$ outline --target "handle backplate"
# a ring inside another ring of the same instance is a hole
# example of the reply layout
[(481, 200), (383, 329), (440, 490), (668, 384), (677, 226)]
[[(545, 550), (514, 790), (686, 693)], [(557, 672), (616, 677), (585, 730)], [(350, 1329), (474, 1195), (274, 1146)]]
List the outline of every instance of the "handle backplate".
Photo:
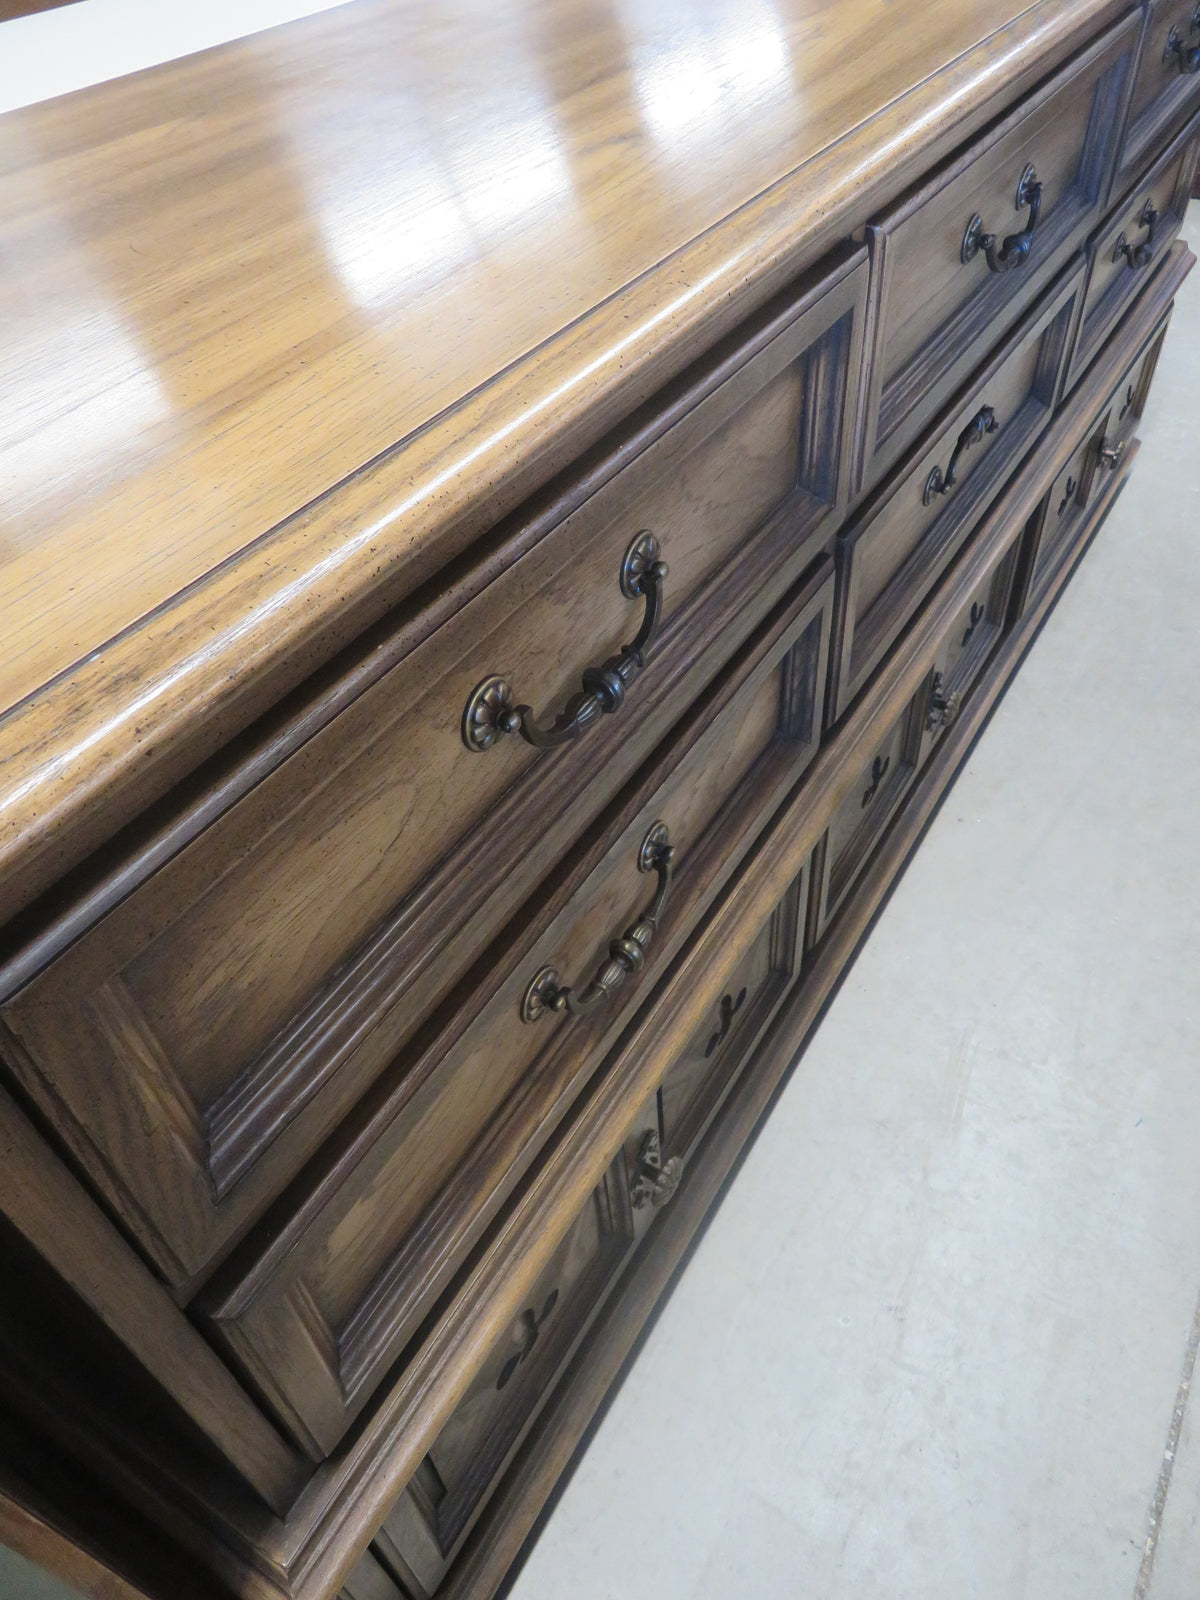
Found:
[(663, 1162), (659, 1134), (655, 1131), (648, 1131), (642, 1139), (634, 1172), (630, 1186), (630, 1201), (636, 1211), (649, 1206), (656, 1210), (667, 1204), (674, 1194), (683, 1175), (684, 1163), (677, 1155)]
[(989, 270), (995, 273), (1002, 273), (1021, 267), (1029, 257), (1039, 217), (1043, 191), (1034, 166), (1028, 163), (1022, 173), (1015, 193), (1015, 209), (1019, 211), (1028, 208), (1029, 215), (1025, 228), (1001, 239), (997, 234), (985, 231), (982, 216), (977, 212), (970, 218), (963, 235), (959, 257), (965, 265), (983, 251)]
[(960, 691), (947, 693), (944, 679), (942, 673), (935, 673), (931, 686), (926, 714), (926, 728), (931, 732), (949, 728), (957, 718), (962, 705), (962, 695)]
[(522, 1021), (532, 1024), (549, 1012), (581, 1015), (599, 1008), (628, 978), (637, 974), (645, 964), (646, 954), (664, 914), (670, 893), (675, 852), (665, 823), (656, 820), (642, 841), (637, 862), (639, 872), (656, 872), (659, 881), (651, 905), (609, 945), (609, 955), (592, 980), (582, 987), (564, 986), (555, 966), (544, 965), (534, 976), (524, 994), (520, 1010)]
[(1124, 257), (1130, 269), (1140, 269), (1150, 264), (1154, 254), (1155, 230), (1160, 215), (1151, 198), (1147, 198), (1136, 220), (1136, 225), (1147, 230), (1146, 237), (1135, 245), (1130, 243), (1125, 232), (1121, 232), (1113, 247), (1111, 259), (1115, 265)]
[(958, 468), (962, 457), (967, 450), (986, 436), (998, 432), (999, 424), (992, 406), (984, 405), (960, 432), (945, 473), (939, 465), (935, 465), (927, 477), (923, 493), (923, 503), (927, 506), (931, 505), (937, 497), (947, 494), (956, 486)]

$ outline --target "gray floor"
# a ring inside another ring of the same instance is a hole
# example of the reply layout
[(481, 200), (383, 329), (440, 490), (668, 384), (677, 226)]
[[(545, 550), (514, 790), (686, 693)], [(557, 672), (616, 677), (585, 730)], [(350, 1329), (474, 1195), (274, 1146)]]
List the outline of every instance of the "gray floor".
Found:
[[(1200, 270), (1183, 290), (1147, 414), (1134, 476), (953, 790), (696, 1253), (514, 1587), (511, 1600), (886, 1600), (1193, 1600), (1200, 1595), (1200, 1416), (1186, 1406), (1200, 1295), (1200, 840)], [(59, 1600), (67, 1595), (0, 1550), (2, 1600)], [(1200, 208), (1192, 207), (1188, 238), (1200, 250)]]
[[(1200, 271), (1184, 286), (1141, 432), (1144, 444), (1131, 480), (923, 843), (625, 1382), (513, 1589), (511, 1600), (725, 1600), (746, 1595), (824, 1600), (1102, 1600), (1192, 1600), (1200, 1594), (1200, 1416), (1184, 1405), (1200, 1291), (1200, 569)], [(1200, 250), (1200, 207), (1192, 206), (1188, 238)]]

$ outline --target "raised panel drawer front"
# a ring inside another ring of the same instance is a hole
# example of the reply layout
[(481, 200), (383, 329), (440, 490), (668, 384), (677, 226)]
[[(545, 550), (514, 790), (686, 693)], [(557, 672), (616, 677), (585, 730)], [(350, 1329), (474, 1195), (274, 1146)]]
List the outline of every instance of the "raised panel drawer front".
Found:
[(1147, 0), (1144, 6), (1146, 22), (1143, 42), (1138, 61), (1118, 173), (1118, 184), (1135, 180), (1137, 171), (1165, 134), (1200, 106), (1200, 0)]
[(829, 828), (815, 852), (811, 903), (807, 936), (809, 945), (816, 943), (869, 859), (871, 852), (914, 781), (921, 755), (927, 684), (920, 691), (908, 702), (861, 768), (855, 784), (832, 817)]
[(432, 1595), (472, 1521), (534, 1420), (630, 1253), (670, 1194), (675, 1169), (664, 1175), (661, 1164), (654, 1169), (657, 1188), (647, 1182), (647, 1151), (659, 1161), (660, 1140), (656, 1102), (651, 1101), (641, 1112), (614, 1161), (536, 1281), (524, 1307), (492, 1347), (461, 1400), (377, 1535), (374, 1548), (417, 1596)]
[(2, 1008), (3, 1046), (24, 1086), (167, 1278), (187, 1290), (267, 1205), (592, 819), (831, 538), (842, 496), (843, 410), (857, 355), (867, 264), (860, 248), (805, 281), (715, 351), (504, 530), (488, 559), (505, 570), (442, 626), (416, 638), (396, 665)]
[(1107, 195), (1138, 34), (1138, 21), (1131, 17), (1107, 33), (930, 179), (866, 229), (872, 257), (876, 324), (860, 438), (858, 483), (870, 487), (899, 458), (980, 360), (1063, 265), (1098, 220)]
[(1021, 526), (997, 557), (972, 594), (950, 621), (935, 661), (925, 701), (919, 766), (923, 764), (937, 743), (953, 725), (1007, 628), (1014, 585), (1025, 529)]
[(839, 618), (830, 706), (831, 721), (841, 717), (961, 546), (999, 488), (1052, 418), (1082, 289), (1083, 267), (1071, 268), (996, 353), (913, 454), (859, 511), (838, 539)]
[(1103, 485), (1104, 477), (1119, 467), (1144, 408), (1170, 318), (1169, 310), (1141, 352), (1120, 378), (1108, 399), (1099, 407), (1068, 462), (1058, 474), (1035, 519), (1025, 605), (1035, 603), (1069, 557), (1087, 523), (1087, 512)]
[(697, 1146), (799, 973), (809, 893), (808, 865), (758, 934), (748, 953), (715, 993), (710, 1013), (665, 1076), (658, 1097), (664, 1159), (685, 1162)]
[(222, 1340), (303, 1447), (318, 1455), (334, 1447), (615, 1039), (619, 1030), (817, 750), (833, 591), (831, 562), (827, 561), (772, 614), (554, 877), (523, 907), (503, 939), (406, 1049), (306, 1175), (307, 1197), (288, 1196), (289, 1216), (271, 1219), (200, 1301)]
[(1069, 371), (1068, 388), (1077, 383), (1129, 303), (1138, 295), (1178, 234), (1186, 212), (1200, 148), (1200, 119), (1194, 119), (1142, 180), (1118, 206), (1088, 247), (1088, 275), (1082, 319)]

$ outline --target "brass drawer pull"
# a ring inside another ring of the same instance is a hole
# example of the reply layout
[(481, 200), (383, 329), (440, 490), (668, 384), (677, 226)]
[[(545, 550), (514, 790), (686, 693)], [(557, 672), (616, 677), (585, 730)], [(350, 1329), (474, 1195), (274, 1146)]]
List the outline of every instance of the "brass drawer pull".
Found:
[(638, 1154), (636, 1169), (630, 1185), (630, 1201), (636, 1211), (649, 1206), (656, 1210), (667, 1204), (675, 1193), (683, 1174), (684, 1161), (676, 1155), (663, 1163), (659, 1135), (654, 1131), (648, 1131), (642, 1139)]
[(1100, 442), (1097, 453), (1097, 461), (1100, 468), (1110, 470), (1114, 469), (1119, 466), (1123, 458), (1125, 450), (1125, 441), (1121, 440), (1115, 446), (1111, 446), (1106, 438)]
[(1025, 229), (999, 240), (997, 234), (984, 232), (982, 217), (977, 213), (970, 219), (964, 232), (960, 254), (961, 261), (966, 265), (983, 249), (989, 270), (996, 273), (1010, 271), (1023, 265), (1030, 253), (1035, 229), (1039, 218), (1042, 195), (1042, 187), (1033, 164), (1028, 164), (1022, 174), (1015, 194), (1015, 209), (1019, 211), (1028, 207), (1029, 216)]
[[(1173, 26), (1168, 34), (1163, 53), (1163, 65), (1169, 66), (1173, 59), (1177, 61), (1181, 73), (1192, 75), (1200, 71), (1200, 45), (1187, 46), (1178, 27)], [(1200, 3), (1192, 14), (1190, 31), (1195, 32), (1200, 31)]]
[(973, 445), (985, 436), (997, 432), (999, 425), (992, 407), (984, 405), (962, 430), (958, 437), (946, 471), (944, 475), (940, 466), (935, 465), (927, 477), (922, 502), (927, 506), (931, 505), (937, 496), (949, 493), (956, 486), (958, 465), (963, 454)]
[(581, 989), (563, 985), (558, 970), (551, 965), (544, 966), (536, 973), (522, 999), (521, 1016), (524, 1022), (535, 1022), (548, 1012), (583, 1014), (596, 1009), (629, 977), (639, 972), (645, 961), (645, 955), (665, 911), (671, 889), (674, 848), (670, 845), (667, 824), (657, 820), (647, 833), (640, 847), (637, 864), (640, 872), (657, 872), (658, 882), (654, 898), (644, 913), (609, 945), (609, 958), (589, 983)]
[(1146, 237), (1135, 246), (1130, 244), (1123, 230), (1113, 247), (1111, 259), (1115, 265), (1124, 257), (1131, 269), (1139, 269), (1149, 264), (1153, 258), (1155, 226), (1160, 217), (1152, 199), (1148, 198), (1137, 218), (1137, 226), (1147, 229)]
[(962, 701), (962, 694), (958, 690), (947, 695), (942, 673), (935, 673), (931, 687), (926, 716), (926, 727), (931, 732), (951, 727), (960, 712)]
[(628, 598), (645, 597), (645, 617), (635, 640), (599, 667), (587, 667), (582, 674), (582, 690), (552, 722), (541, 723), (529, 705), (514, 705), (515, 694), (506, 678), (493, 674), (476, 686), (467, 702), (462, 719), (462, 739), (471, 752), (485, 752), (507, 734), (514, 732), (539, 749), (550, 749), (576, 739), (604, 715), (619, 710), (629, 687), (642, 670), (661, 620), (664, 582), (669, 569), (660, 556), (659, 541), (646, 530), (637, 535), (626, 552), (619, 575), (621, 591)]

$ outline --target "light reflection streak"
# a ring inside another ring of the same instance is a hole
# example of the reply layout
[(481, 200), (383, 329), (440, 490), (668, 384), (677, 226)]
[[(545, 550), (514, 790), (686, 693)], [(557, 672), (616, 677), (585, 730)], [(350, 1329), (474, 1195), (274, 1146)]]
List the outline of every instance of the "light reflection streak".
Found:
[(641, 0), (627, 0), (627, 26), (633, 45), (633, 71), (642, 112), (649, 132), (662, 144), (692, 143), (710, 129), (716, 135), (727, 122), (760, 112), (765, 105), (793, 92), (787, 39), (773, 8), (763, 0), (734, 8), (673, 5), (656, 16)]
[(350, 155), (341, 166), (317, 134), (306, 151), (306, 168), (322, 173), (315, 206), (329, 257), (342, 283), (357, 303), (369, 308), (419, 292), (494, 245), (497, 240), (570, 197), (570, 174), (550, 122), (536, 115), (504, 124), (500, 135), (488, 138), (486, 121), (453, 146), (437, 154), (428, 146), (414, 149), (413, 130), (421, 128), (416, 114), (396, 130), (401, 159), (366, 168), (357, 187), (353, 175), (357, 162)]

